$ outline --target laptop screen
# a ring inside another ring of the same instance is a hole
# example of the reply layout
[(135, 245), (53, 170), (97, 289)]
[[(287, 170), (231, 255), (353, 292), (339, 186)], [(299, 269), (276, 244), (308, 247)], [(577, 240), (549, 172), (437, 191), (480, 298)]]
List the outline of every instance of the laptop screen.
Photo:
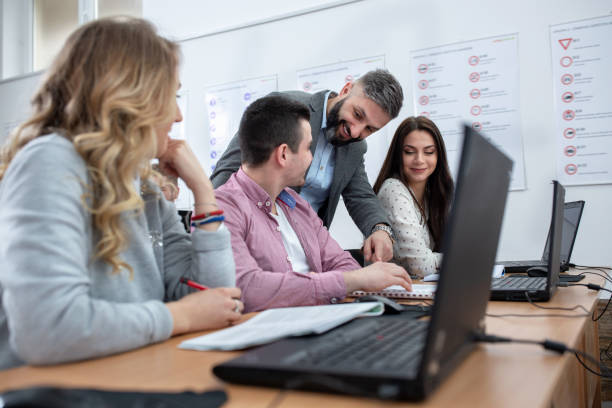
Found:
[[(563, 265), (569, 262), (573, 248), (584, 205), (584, 201), (574, 201), (565, 203), (564, 208), (561, 249), (560, 258), (560, 264)], [(549, 232), (542, 258), (545, 263), (548, 259), (550, 240), (550, 230)]]

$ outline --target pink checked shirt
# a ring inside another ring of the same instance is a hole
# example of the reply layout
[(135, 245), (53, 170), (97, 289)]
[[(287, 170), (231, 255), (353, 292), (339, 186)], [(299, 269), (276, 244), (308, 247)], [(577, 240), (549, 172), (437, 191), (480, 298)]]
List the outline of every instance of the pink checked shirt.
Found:
[(359, 269), (359, 265), (348, 252), (344, 251), (330, 235), (320, 219), (307, 202), (294, 191), (288, 188), (282, 191), (276, 201), (276, 205), (281, 205), (286, 217), (293, 228), (303, 248), (311, 270), (308, 274), (294, 272), (282, 240), (280, 228), (277, 222), (270, 213), (272, 204), (269, 195), (247, 175), (243, 172), (241, 168), (222, 186), (216, 190), (217, 200), (225, 215), (225, 225), (229, 228), (236, 267), (237, 286), (242, 289), (242, 299), (245, 304), (245, 312), (260, 311), (266, 308), (334, 303), (346, 296), (346, 287), (342, 272)]

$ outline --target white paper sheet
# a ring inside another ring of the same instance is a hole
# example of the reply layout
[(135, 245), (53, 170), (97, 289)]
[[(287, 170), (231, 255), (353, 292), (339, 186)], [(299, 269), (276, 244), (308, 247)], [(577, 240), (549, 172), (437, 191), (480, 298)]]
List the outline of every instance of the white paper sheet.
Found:
[(366, 303), (350, 303), (330, 305), (295, 307), (270, 309), (262, 312), (244, 323), (209, 334), (184, 341), (180, 344), (178, 348), (197, 350), (236, 350), (267, 343), (286, 337), (310, 334), (319, 334), (338, 326), (359, 316), (374, 316), (383, 314), (383, 305), (378, 302), (368, 302)]

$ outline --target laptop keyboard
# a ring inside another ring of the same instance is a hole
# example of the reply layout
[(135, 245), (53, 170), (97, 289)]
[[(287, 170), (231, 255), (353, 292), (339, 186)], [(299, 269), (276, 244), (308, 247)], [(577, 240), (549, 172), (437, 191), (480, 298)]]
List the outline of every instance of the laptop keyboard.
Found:
[(425, 337), (427, 332), (428, 322), (402, 318), (396, 319), (372, 318), (359, 319), (319, 336), (313, 344), (287, 357), (284, 361), (292, 364), (322, 367), (335, 367), (345, 369), (356, 368), (364, 368), (377, 370), (392, 369), (400, 369), (408, 371), (409, 365), (416, 370), (425, 342)]
[(543, 290), (546, 288), (547, 278), (543, 277), (521, 277), (513, 276), (500, 279), (494, 280), (491, 286), (493, 290), (503, 289), (501, 290), (524, 290), (526, 291)]

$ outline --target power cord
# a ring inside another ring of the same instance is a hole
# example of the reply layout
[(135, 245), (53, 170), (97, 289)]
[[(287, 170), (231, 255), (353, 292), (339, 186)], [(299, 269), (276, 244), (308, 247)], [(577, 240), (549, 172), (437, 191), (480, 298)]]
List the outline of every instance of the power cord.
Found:
[(525, 292), (525, 296), (530, 305), (537, 308), (547, 310), (573, 311), (577, 309), (581, 309), (586, 313), (580, 314), (575, 314), (571, 315), (565, 314), (493, 314), (487, 313), (486, 316), (499, 318), (508, 317), (524, 317), (529, 318), (552, 317), (579, 318), (591, 316), (590, 312), (582, 305), (576, 305), (572, 307), (547, 307), (536, 304), (530, 297), (528, 292)]
[[(591, 283), (586, 284), (576, 283), (561, 283), (560, 282), (558, 286), (562, 287), (577, 286), (582, 286), (586, 287), (591, 290), (598, 290), (596, 291), (602, 290), (607, 292), (612, 293), (612, 291), (599, 285)], [(612, 295), (608, 300), (606, 305), (600, 314), (594, 318), (595, 311), (592, 316), (592, 321), (597, 321), (601, 319), (607, 310), (612, 300)]]
[[(526, 339), (517, 339), (481, 333), (475, 333), (473, 336), (473, 340), (477, 342), (494, 343), (511, 343), (540, 345), (545, 349), (561, 355), (567, 352), (573, 353), (579, 363), (588, 371), (598, 376), (606, 378), (612, 378), (612, 373), (608, 368), (604, 366), (594, 357), (587, 353), (569, 347), (563, 343), (547, 339), (542, 341)], [(586, 360), (598, 367), (598, 371), (586, 365)]]
[(579, 265), (572, 263), (570, 263), (566, 264), (570, 267), (572, 267), (578, 269), (596, 269), (611, 270), (612, 272), (612, 267), (602, 266), (593, 266)]
[(581, 283), (577, 283), (559, 282), (558, 285), (560, 287), (579, 286), (583, 286), (589, 288), (587, 289), (596, 290), (601, 290), (606, 291), (612, 294), (612, 290), (606, 288), (596, 284), (590, 283), (585, 284)]
[(601, 273), (588, 271), (584, 270), (586, 271), (583, 271), (579, 274), (577, 275), (579, 276), (587, 274), (595, 275), (602, 278), (603, 279), (608, 282), (612, 283), (612, 280), (606, 272)]

